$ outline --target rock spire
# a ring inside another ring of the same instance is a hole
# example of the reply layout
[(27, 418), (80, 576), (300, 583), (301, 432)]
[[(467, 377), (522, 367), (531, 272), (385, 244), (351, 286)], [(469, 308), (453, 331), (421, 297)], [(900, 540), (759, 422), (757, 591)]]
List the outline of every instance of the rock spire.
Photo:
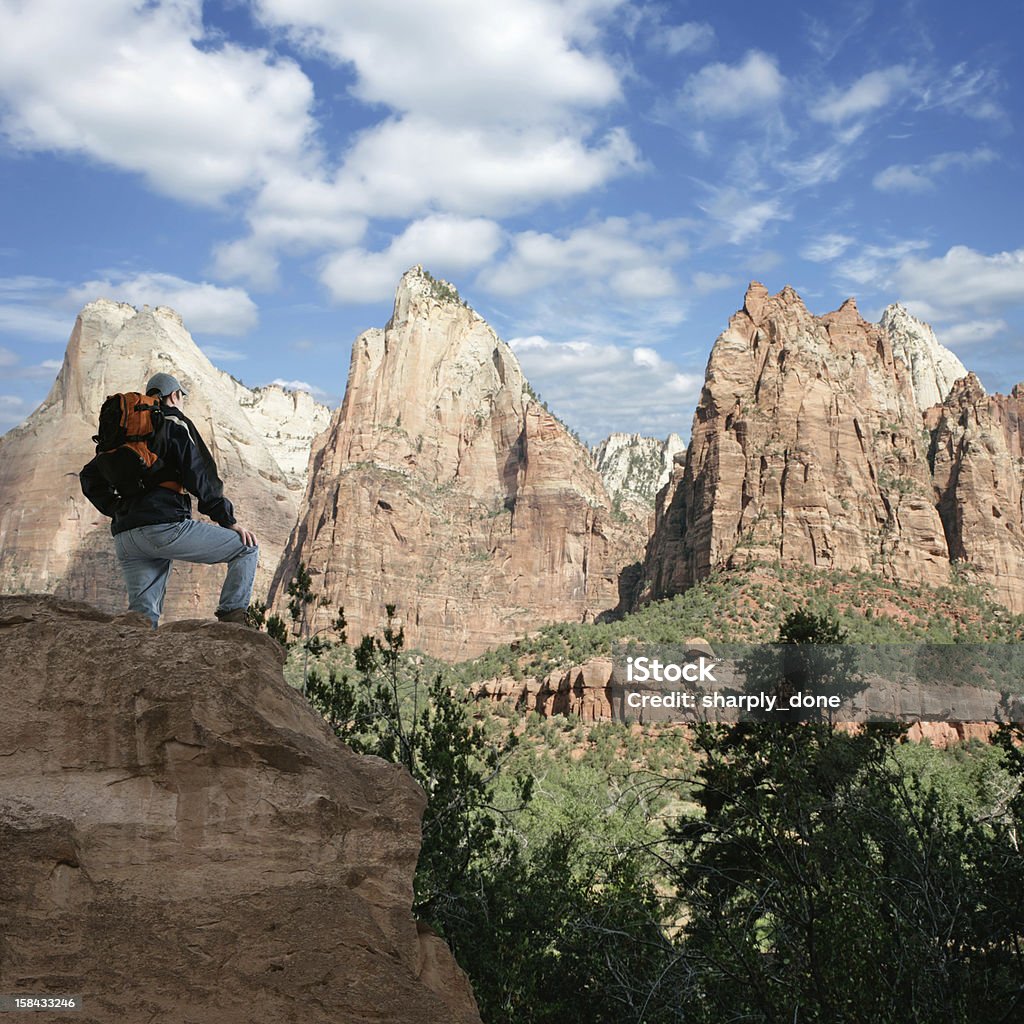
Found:
[(274, 585), (277, 602), (300, 561), (308, 564), (317, 592), (333, 606), (342, 605), (354, 636), (381, 628), (387, 603), (395, 603), (409, 644), (448, 658), (468, 657), (548, 621), (590, 618), (619, 604), (619, 571), (639, 557), (645, 532), (640, 524), (619, 522), (588, 450), (535, 399), (512, 351), (451, 287), (418, 267), (405, 273), (397, 289), (392, 317), (385, 328), (367, 331), (354, 342), (344, 401), (314, 459), (302, 510)]

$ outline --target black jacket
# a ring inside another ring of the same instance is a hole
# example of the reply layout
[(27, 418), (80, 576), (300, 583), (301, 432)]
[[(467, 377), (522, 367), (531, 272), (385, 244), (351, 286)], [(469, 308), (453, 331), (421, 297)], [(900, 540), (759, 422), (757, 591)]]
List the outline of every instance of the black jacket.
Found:
[[(235, 524), (232, 505), (223, 494), (223, 484), (218, 475), (214, 459), (192, 422), (178, 408), (163, 406), (164, 418), (149, 446), (163, 461), (175, 480), (198, 498), (198, 510), (221, 526), (229, 527)], [(113, 535), (142, 526), (179, 522), (191, 518), (191, 501), (188, 493), (179, 493), (164, 487), (157, 487), (132, 499), (119, 500), (99, 471), (94, 459), (81, 470), (80, 479), (83, 493), (102, 514), (112, 518), (111, 531)]]

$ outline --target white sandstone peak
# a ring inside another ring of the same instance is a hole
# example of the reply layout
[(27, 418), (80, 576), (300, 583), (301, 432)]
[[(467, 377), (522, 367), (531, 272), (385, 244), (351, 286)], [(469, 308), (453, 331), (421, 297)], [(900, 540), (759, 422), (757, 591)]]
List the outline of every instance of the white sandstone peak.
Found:
[(609, 495), (613, 498), (629, 498), (651, 506), (658, 492), (668, 481), (675, 455), (686, 447), (679, 435), (673, 433), (663, 440), (638, 434), (612, 433), (594, 448), (594, 459)]
[(965, 376), (968, 371), (958, 357), (939, 342), (931, 326), (913, 316), (900, 303), (892, 303), (883, 312), (878, 325), (889, 335), (895, 357), (901, 359), (909, 369), (916, 403), (922, 411), (944, 401), (955, 381)]

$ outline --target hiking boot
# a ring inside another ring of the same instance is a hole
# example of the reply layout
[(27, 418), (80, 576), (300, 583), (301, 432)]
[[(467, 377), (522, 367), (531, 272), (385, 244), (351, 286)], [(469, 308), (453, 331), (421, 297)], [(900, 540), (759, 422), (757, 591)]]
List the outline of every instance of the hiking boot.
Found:
[(243, 608), (229, 610), (225, 612), (219, 611), (215, 613), (218, 620), (224, 623), (232, 623), (247, 626), (247, 609)]

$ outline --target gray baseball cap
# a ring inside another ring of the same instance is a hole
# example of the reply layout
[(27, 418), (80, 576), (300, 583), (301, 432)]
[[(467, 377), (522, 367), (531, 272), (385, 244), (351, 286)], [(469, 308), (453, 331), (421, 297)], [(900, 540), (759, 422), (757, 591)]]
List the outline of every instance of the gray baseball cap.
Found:
[(187, 396), (188, 392), (181, 384), (176, 377), (166, 373), (161, 372), (152, 376), (146, 386), (146, 392), (147, 394), (154, 390), (158, 390), (161, 397), (166, 397), (176, 391), (180, 390), (183, 394)]

